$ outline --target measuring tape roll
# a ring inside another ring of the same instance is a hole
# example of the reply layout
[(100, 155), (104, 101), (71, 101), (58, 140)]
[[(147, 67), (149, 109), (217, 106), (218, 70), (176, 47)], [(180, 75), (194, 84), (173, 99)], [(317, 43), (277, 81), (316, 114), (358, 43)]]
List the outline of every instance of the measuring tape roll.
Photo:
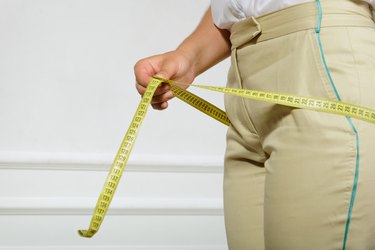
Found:
[[(108, 209), (117, 187), (138, 134), (141, 124), (145, 117), (153, 96), (158, 86), (162, 83), (169, 83), (176, 97), (215, 119), (229, 127), (230, 122), (224, 111), (190, 92), (182, 88), (189, 85), (157, 77), (153, 77), (149, 83), (147, 88), (136, 111), (132, 121), (122, 142), (113, 163), (106, 180), (102, 191), (98, 199), (88, 230), (78, 230), (80, 236), (90, 238), (98, 231)], [(229, 88), (191, 84), (191, 86), (209, 90), (238, 96), (244, 98), (262, 101), (291, 107), (312, 110), (346, 116), (366, 121), (371, 123), (375, 123), (375, 110), (347, 103), (334, 100), (299, 96), (287, 94), (268, 92), (254, 90)]]

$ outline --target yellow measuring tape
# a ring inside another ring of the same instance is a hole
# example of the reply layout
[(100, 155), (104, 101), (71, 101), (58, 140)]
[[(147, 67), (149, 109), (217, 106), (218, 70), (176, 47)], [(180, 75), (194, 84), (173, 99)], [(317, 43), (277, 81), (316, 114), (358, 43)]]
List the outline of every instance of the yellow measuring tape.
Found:
[[(141, 125), (156, 89), (162, 83), (169, 83), (175, 96), (194, 107), (226, 125), (230, 126), (230, 122), (225, 112), (208, 102), (179, 86), (185, 85), (177, 82), (156, 77), (153, 77), (149, 83), (126, 134), (122, 142), (108, 175), (101, 193), (98, 199), (88, 230), (78, 230), (80, 236), (90, 238), (98, 231), (108, 209), (115, 192), (127, 161), (129, 157)], [(375, 110), (355, 105), (334, 100), (309, 97), (305, 97), (286, 94), (268, 92), (244, 89), (238, 89), (190, 84), (196, 87), (238, 96), (245, 98), (257, 100), (291, 107), (312, 110), (340, 115), (348, 116), (369, 122), (375, 123)]]

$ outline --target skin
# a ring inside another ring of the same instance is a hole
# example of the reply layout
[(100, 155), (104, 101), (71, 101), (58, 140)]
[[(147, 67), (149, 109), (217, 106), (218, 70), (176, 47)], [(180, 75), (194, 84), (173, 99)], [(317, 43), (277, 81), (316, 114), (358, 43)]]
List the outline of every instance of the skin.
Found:
[[(216, 27), (213, 21), (210, 7), (193, 33), (185, 39), (177, 49), (161, 54), (141, 59), (134, 65), (134, 70), (136, 81), (136, 88), (140, 95), (144, 94), (146, 87), (152, 76), (156, 75), (166, 79), (170, 79), (189, 84), (194, 80), (194, 78), (230, 55), (230, 49), (231, 45), (229, 39), (230, 34), (229, 31), (220, 29)], [(155, 94), (152, 101), (152, 107), (158, 110), (162, 110), (168, 108), (168, 101), (173, 98), (173, 94), (168, 84), (162, 84), (158, 89)]]

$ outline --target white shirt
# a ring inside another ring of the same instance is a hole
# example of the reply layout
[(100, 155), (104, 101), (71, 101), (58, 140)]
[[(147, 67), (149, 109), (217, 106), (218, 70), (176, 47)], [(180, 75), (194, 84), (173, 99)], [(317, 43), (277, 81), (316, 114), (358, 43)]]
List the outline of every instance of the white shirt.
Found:
[[(296, 4), (313, 1), (315, 0), (211, 0), (211, 9), (213, 18), (216, 25), (220, 28), (225, 29), (229, 29), (235, 23), (248, 17), (254, 16), (255, 17), (259, 16), (291, 6)], [(375, 8), (375, 0), (363, 0), (368, 2), (371, 6)]]

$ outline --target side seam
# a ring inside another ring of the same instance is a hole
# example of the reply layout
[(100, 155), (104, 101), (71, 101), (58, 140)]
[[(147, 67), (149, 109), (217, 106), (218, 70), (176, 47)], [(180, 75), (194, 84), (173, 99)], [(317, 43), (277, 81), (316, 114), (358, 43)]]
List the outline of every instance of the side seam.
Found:
[[(359, 137), (358, 132), (351, 118), (346, 115), (346, 119), (350, 125), (355, 135), (356, 141), (356, 158), (355, 171), (352, 190), (345, 228), (342, 250), (346, 250), (348, 235), (350, 223), (354, 205), (357, 189), (358, 184), (359, 168), (359, 159), (360, 161), (359, 152)], [(317, 0), (318, 16), (317, 24), (315, 29), (315, 33), (322, 61), (330, 83), (335, 93), (337, 100), (341, 101), (341, 97), (338, 91), (334, 82), (326, 61), (325, 58), (322, 44), (320, 36), (321, 24), (323, 14), (320, 0)]]

